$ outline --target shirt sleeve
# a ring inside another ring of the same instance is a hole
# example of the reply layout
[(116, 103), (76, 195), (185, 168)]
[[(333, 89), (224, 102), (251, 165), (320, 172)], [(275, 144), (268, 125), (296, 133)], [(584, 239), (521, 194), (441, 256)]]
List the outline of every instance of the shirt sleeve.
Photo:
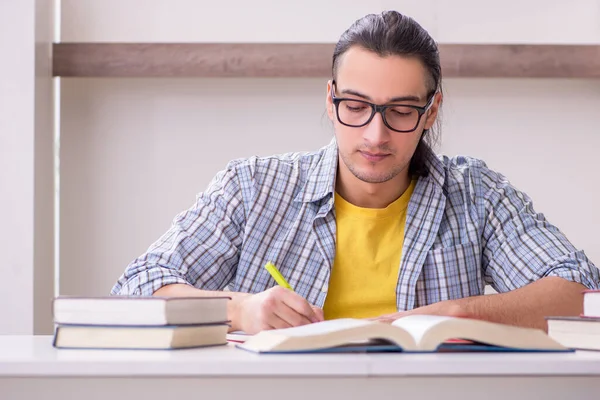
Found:
[(598, 268), (590, 261), (582, 250), (576, 249), (560, 230), (548, 221), (544, 215), (535, 211), (531, 200), (526, 194), (512, 186), (505, 177), (484, 167), (482, 172), (483, 194), (483, 207), (485, 211), (485, 221), (483, 229), (483, 251), (482, 262), (486, 281), (498, 292), (506, 292), (523, 286), (546, 276), (554, 276), (580, 283), (590, 289), (600, 289), (600, 276)]
[(162, 286), (176, 283), (187, 284), (204, 290), (222, 290), (234, 278), (237, 267), (245, 223), (245, 210), (235, 166), (230, 165), (227, 169), (218, 173), (209, 185), (206, 191), (198, 195), (193, 206), (175, 217), (169, 230), (150, 246), (146, 252), (129, 264), (112, 289), (111, 295), (135, 295), (150, 296)]

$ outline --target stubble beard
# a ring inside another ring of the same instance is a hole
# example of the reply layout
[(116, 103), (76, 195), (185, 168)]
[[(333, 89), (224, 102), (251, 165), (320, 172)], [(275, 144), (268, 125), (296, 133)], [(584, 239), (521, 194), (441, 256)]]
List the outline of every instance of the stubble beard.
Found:
[[(366, 173), (360, 170), (351, 160), (349, 155), (341, 153), (342, 160), (350, 172), (358, 179), (366, 183), (370, 183), (375, 184), (388, 182), (404, 171), (409, 166), (410, 162), (393, 166), (390, 170), (379, 173)], [(375, 165), (373, 162), (371, 165)]]

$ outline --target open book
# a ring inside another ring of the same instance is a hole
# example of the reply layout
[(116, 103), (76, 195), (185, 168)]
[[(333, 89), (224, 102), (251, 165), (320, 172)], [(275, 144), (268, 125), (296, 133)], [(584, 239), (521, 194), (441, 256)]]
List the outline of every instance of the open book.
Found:
[(453, 339), (461, 339), (492, 346), (498, 349), (525, 351), (568, 351), (568, 349), (549, 337), (543, 330), (513, 326), (472, 319), (422, 315), (414, 315), (401, 318), (390, 324), (357, 319), (336, 319), (293, 328), (263, 331), (251, 337), (245, 343), (237, 344), (238, 348), (260, 353), (325, 351), (343, 348), (347, 351), (353, 351), (347, 347), (360, 344), (363, 348), (378, 341), (382, 341), (405, 352), (432, 352), (440, 349), (443, 344)]

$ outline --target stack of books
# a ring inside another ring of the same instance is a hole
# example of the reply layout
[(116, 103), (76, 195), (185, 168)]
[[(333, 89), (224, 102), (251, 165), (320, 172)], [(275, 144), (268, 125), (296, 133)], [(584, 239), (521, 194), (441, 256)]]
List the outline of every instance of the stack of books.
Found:
[(553, 338), (565, 346), (575, 349), (588, 350), (600, 350), (600, 290), (589, 290), (584, 292), (583, 314), (578, 317), (547, 317), (548, 329), (548, 334)]
[(99, 297), (82, 297), (60, 296), (54, 299), (52, 307), (55, 326), (53, 345), (57, 348), (116, 349), (172, 349), (222, 345), (227, 343), (226, 336), (229, 326), (227, 318), (227, 303), (230, 297), (190, 297), (180, 298), (125, 296)]

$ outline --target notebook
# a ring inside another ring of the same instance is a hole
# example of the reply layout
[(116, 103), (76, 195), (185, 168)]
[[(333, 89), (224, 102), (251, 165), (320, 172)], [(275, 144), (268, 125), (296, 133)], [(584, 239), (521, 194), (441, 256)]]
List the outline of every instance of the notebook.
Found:
[(220, 323), (227, 323), (227, 303), (230, 297), (177, 297), (133, 296), (88, 297), (60, 296), (53, 300), (53, 315), (55, 324), (97, 325), (174, 325)]
[[(367, 351), (371, 349), (381, 351), (434, 352), (449, 348), (448, 344), (455, 349), (474, 350), (473, 345), (467, 347), (462, 340), (470, 341), (483, 351), (487, 348), (492, 351), (569, 351), (569, 349), (549, 337), (543, 330), (513, 326), (472, 319), (424, 315), (413, 315), (398, 319), (391, 324), (357, 319), (337, 319), (291, 328), (263, 331), (249, 338), (243, 343), (237, 344), (235, 347), (257, 353), (285, 353), (308, 352), (349, 351)], [(452, 344), (452, 339), (462, 339), (457, 341)]]
[(229, 342), (242, 343), (249, 339), (249, 338), (253, 336), (242, 331), (233, 331), (227, 334), (227, 339)]

